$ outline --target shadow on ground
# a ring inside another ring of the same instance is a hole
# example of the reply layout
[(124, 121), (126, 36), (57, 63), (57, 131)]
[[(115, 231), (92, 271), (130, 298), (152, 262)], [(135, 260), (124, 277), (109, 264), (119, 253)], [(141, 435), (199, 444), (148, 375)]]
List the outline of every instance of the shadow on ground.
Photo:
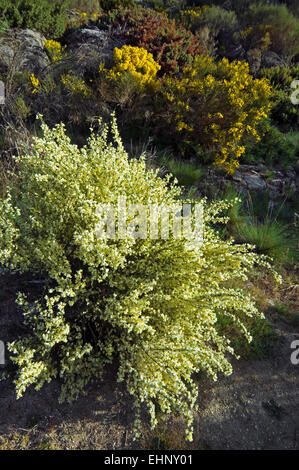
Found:
[[(29, 390), (22, 399), (16, 401), (14, 386), (10, 381), (0, 382), (0, 449), (17, 449), (21, 448), (42, 449), (132, 449), (136, 448), (153, 449), (299, 449), (299, 366), (291, 365), (291, 342), (299, 338), (299, 333), (295, 328), (281, 322), (276, 322), (274, 326), (278, 339), (273, 354), (266, 359), (253, 361), (234, 361), (234, 374), (229, 377), (220, 379), (215, 383), (203, 378), (199, 384), (199, 410), (195, 416), (193, 443), (189, 444), (184, 441), (184, 422), (179, 418), (172, 418), (161, 423), (155, 431), (150, 431), (145, 421), (143, 437), (137, 442), (133, 441), (131, 432), (134, 418), (132, 402), (123, 385), (116, 384), (111, 370), (104, 382), (89, 387), (86, 395), (72, 404), (58, 404), (59, 384), (54, 381), (39, 391)], [(6, 342), (14, 328), (18, 328), (21, 317), (14, 302), (18, 279), (11, 279), (5, 288), (5, 296), (0, 297), (0, 338)]]

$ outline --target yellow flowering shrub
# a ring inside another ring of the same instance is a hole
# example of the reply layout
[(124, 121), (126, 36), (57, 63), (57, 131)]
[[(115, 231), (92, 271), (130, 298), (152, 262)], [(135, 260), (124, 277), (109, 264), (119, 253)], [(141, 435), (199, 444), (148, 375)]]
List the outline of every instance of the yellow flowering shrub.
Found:
[(33, 88), (32, 93), (33, 94), (34, 94), (38, 92), (38, 88), (40, 84), (39, 79), (36, 77), (35, 77), (34, 73), (32, 73), (29, 78), (30, 78), (30, 81)]
[(245, 142), (249, 139), (259, 140), (259, 122), (269, 114), (271, 89), (269, 83), (266, 79), (254, 79), (249, 73), (248, 63), (236, 61), (231, 63), (225, 58), (217, 63), (211, 58), (203, 56), (197, 56), (192, 66), (185, 67), (182, 77), (167, 77), (161, 90), (163, 96), (162, 107), (167, 107), (167, 112), (163, 108), (163, 115), (169, 129), (169, 121), (180, 134), (178, 138), (187, 146), (204, 150), (209, 159), (219, 166), (223, 166), (229, 173), (233, 173), (239, 164), (239, 159), (245, 151)]
[(51, 59), (54, 62), (61, 60), (63, 56), (63, 51), (65, 48), (61, 46), (61, 45), (58, 41), (52, 40), (46, 40), (45, 43), (45, 48), (46, 48)]
[(63, 84), (72, 94), (77, 95), (81, 95), (86, 97), (90, 97), (91, 95), (91, 90), (86, 84), (84, 80), (74, 75), (66, 74), (65, 74), (61, 76), (61, 81)]
[(18, 157), (18, 172), (4, 198), (0, 199), (0, 263), (4, 267), (45, 280), (44, 289), (34, 298), (26, 299), (25, 293), (19, 295), (18, 303), (23, 310), (27, 334), (9, 344), (9, 350), (18, 369), (16, 380), (17, 397), (21, 397), (29, 386), (34, 385), (38, 389), (55, 377), (62, 381), (61, 400), (74, 400), (90, 381), (101, 379), (106, 368), (118, 363), (117, 380), (126, 382), (128, 392), (134, 397), (137, 415), (135, 423), (137, 435), (140, 424), (138, 413), (142, 404), (148, 408), (153, 428), (157, 424), (156, 410), (163, 413), (180, 412), (187, 418), (187, 438), (192, 439), (192, 422), (197, 396), (197, 387), (193, 377), (194, 372), (205, 371), (216, 380), (218, 373), (230, 374), (232, 370), (227, 354), (234, 352), (227, 338), (218, 332), (218, 317), (226, 316), (251, 340), (241, 318), (260, 316), (248, 291), (232, 287), (234, 280), (246, 280), (250, 269), (258, 263), (268, 267), (267, 260), (253, 253), (248, 246), (237, 245), (231, 240), (224, 241), (211, 227), (226, 220), (223, 214), (230, 204), (221, 201), (209, 206), (204, 202), (204, 237), (202, 245), (191, 244), (184, 239), (99, 238), (95, 235), (98, 219), (96, 212), (99, 203), (117, 204), (119, 195), (126, 196), (128, 204), (175, 204), (182, 191), (168, 178), (161, 179), (156, 171), (147, 169), (144, 159), (129, 159), (120, 139), (114, 120), (111, 128), (113, 139), (108, 141), (108, 127), (104, 126), (99, 136), (92, 134), (86, 146), (80, 148), (71, 142), (62, 123), (51, 129), (42, 124), (43, 137), (34, 137), (30, 154)]
[(115, 66), (107, 73), (108, 79), (117, 80), (123, 73), (128, 72), (139, 82), (142, 87), (146, 85), (156, 85), (155, 77), (157, 73), (162, 67), (154, 60), (153, 55), (143, 48), (124, 45), (120, 48), (114, 48), (114, 60)]

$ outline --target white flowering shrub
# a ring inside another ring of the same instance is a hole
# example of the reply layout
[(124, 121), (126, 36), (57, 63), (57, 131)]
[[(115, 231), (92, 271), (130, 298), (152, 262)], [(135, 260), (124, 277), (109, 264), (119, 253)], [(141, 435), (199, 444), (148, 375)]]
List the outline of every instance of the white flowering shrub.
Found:
[(263, 258), (257, 256), (247, 247), (222, 240), (211, 226), (224, 220), (223, 212), (229, 204), (220, 202), (204, 206), (204, 238), (202, 246), (192, 246), (183, 239), (100, 239), (96, 237), (97, 209), (99, 203), (116, 203), (119, 195), (125, 195), (129, 203), (174, 203), (180, 195), (180, 189), (168, 179), (161, 179), (156, 171), (147, 170), (144, 159), (130, 161), (121, 142), (114, 119), (111, 126), (113, 140), (109, 140), (109, 128), (105, 127), (99, 135), (92, 134), (86, 146), (81, 149), (71, 143), (62, 124), (50, 129), (42, 123), (43, 138), (35, 138), (31, 154), (18, 158), (18, 172), (4, 199), (0, 200), (0, 263), (8, 268), (23, 273), (32, 273), (45, 280), (45, 293), (33, 302), (20, 293), (18, 303), (22, 306), (29, 333), (8, 345), (18, 372), (15, 382), (18, 398), (32, 385), (39, 389), (53, 378), (60, 378), (62, 385), (61, 400), (74, 400), (90, 380), (99, 379), (112, 362), (118, 365), (117, 380), (126, 382), (128, 391), (134, 397), (136, 406), (136, 433), (140, 427), (138, 410), (145, 404), (155, 427), (157, 411), (164, 413), (181, 412), (188, 421), (187, 438), (192, 439), (192, 419), (197, 397), (197, 388), (193, 373), (204, 370), (216, 380), (217, 373), (231, 374), (232, 369), (226, 353), (234, 353), (228, 339), (217, 333), (217, 318), (228, 315), (249, 336), (241, 320), (245, 316), (260, 316), (248, 292), (232, 287), (234, 280), (246, 280), (249, 272), (255, 263), (268, 264)]

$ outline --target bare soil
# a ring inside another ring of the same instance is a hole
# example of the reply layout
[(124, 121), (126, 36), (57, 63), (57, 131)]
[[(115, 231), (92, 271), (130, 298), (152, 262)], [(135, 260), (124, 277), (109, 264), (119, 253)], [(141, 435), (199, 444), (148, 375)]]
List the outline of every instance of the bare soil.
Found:
[[(299, 450), (299, 366), (292, 365), (290, 358), (292, 351), (290, 347), (293, 340), (299, 340), (299, 328), (277, 320), (273, 320), (277, 339), (274, 349), (269, 357), (259, 360), (233, 362), (234, 372), (230, 377), (220, 378), (215, 384), (204, 378), (199, 379), (199, 411), (195, 414), (194, 441), (188, 445), (184, 439), (184, 421), (176, 417), (163, 421), (155, 431), (150, 431), (144, 420), (144, 432), (140, 441), (134, 442), (131, 431), (133, 419), (132, 402), (123, 385), (115, 383), (113, 371), (109, 372), (104, 382), (89, 387), (86, 396), (79, 399), (73, 404), (58, 405), (59, 385), (55, 380), (40, 391), (29, 390), (22, 399), (16, 401), (14, 387), (10, 381), (0, 382), (0, 449), (103, 449), (107, 450), (128, 449), (295, 449)], [(7, 341), (20, 325), (21, 315), (17, 310), (14, 300), (19, 280), (16, 276), (4, 284), (0, 282), (0, 340)]]

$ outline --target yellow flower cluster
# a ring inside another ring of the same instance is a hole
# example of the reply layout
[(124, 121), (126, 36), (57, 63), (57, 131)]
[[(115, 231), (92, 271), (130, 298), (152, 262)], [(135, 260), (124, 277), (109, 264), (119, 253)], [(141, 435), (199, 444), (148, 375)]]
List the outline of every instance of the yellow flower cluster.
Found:
[(201, 16), (205, 11), (209, 9), (209, 6), (205, 5), (201, 7), (196, 7), (191, 9), (183, 10), (180, 11), (180, 15), (183, 17), (190, 17), (197, 18)]
[(181, 13), (184, 15), (196, 17), (199, 17), (200, 16), (200, 12), (193, 9), (188, 9), (190, 10), (186, 10)]
[(40, 83), (38, 78), (36, 77), (35, 76), (33, 72), (30, 76), (30, 80), (33, 87), (32, 94), (34, 94), (38, 92), (38, 88)]
[(124, 45), (122, 48), (114, 48), (114, 59), (115, 65), (107, 74), (109, 79), (116, 80), (125, 72), (130, 72), (133, 77), (137, 78), (141, 86), (144, 86), (148, 84), (155, 85), (158, 83), (155, 79), (157, 73), (162, 67), (154, 60), (153, 55), (143, 48)]
[(61, 76), (61, 81), (67, 89), (71, 91), (72, 94), (80, 95), (81, 94), (86, 97), (90, 97), (91, 96), (91, 92), (90, 88), (86, 85), (85, 81), (81, 79), (80, 78), (69, 74), (66, 74)]
[(198, 18), (200, 18), (209, 7), (210, 6), (203, 6), (199, 7), (195, 7), (191, 9), (181, 10), (180, 13), (180, 17), (181, 21), (185, 26), (185, 27), (189, 28), (197, 22)]
[(192, 66), (185, 67), (183, 75), (180, 79), (169, 77), (165, 80), (164, 94), (176, 123), (177, 130), (183, 133), (182, 138), (186, 137), (187, 141), (191, 141), (196, 143), (212, 152), (214, 163), (225, 168), (228, 173), (233, 173), (239, 164), (239, 159), (245, 151), (244, 142), (250, 137), (259, 140), (258, 124), (270, 112), (270, 104), (269, 100), (271, 89), (268, 81), (255, 79), (249, 74), (249, 67), (247, 63), (237, 61), (230, 63), (226, 58), (216, 64), (210, 57), (197, 56)]
[(62, 59), (63, 55), (63, 51), (65, 48), (66, 47), (62, 47), (60, 43), (58, 41), (52, 40), (46, 40), (45, 43), (45, 47), (47, 50), (50, 56), (52, 61), (55, 62)]
[(75, 8), (71, 11), (81, 20), (86, 21), (92, 20), (95, 21), (101, 16), (100, 13), (88, 13)]

